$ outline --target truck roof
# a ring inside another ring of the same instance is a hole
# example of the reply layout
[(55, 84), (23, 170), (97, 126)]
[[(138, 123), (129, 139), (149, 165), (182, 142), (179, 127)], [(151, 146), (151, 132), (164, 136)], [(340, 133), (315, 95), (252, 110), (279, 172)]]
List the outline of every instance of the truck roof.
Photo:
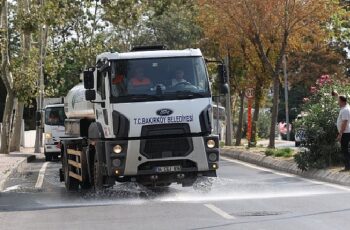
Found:
[(109, 52), (103, 53), (97, 56), (97, 60), (104, 59), (112, 60), (125, 59), (135, 59), (152, 58), (156, 58), (177, 57), (191, 57), (195, 56), (199, 57), (202, 56), (200, 49), (186, 49), (182, 50), (163, 50), (141, 51), (136, 51), (132, 52), (120, 53), (115, 52), (113, 53)]

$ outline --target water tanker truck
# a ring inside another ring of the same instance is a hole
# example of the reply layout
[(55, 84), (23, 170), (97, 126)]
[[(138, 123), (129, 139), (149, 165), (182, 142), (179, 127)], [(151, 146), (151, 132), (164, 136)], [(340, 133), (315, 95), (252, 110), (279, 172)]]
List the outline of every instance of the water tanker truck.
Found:
[[(73, 190), (94, 188), (97, 190), (112, 186), (117, 182), (136, 182), (146, 186), (168, 186), (172, 183), (178, 183), (184, 186), (190, 186), (200, 177), (215, 177), (219, 164), (219, 140), (217, 135), (212, 135), (212, 99), (206, 63), (199, 49), (173, 50), (166, 50), (161, 47), (138, 47), (130, 52), (124, 53), (104, 53), (97, 56), (96, 65), (84, 71), (84, 82), (71, 89), (65, 99), (65, 111), (67, 118), (65, 122), (66, 133), (69, 137), (61, 140), (62, 169), (60, 169), (60, 179), (65, 182), (66, 190)], [(223, 64), (218, 64), (218, 70), (223, 92), (228, 88), (225, 80), (225, 68)]]

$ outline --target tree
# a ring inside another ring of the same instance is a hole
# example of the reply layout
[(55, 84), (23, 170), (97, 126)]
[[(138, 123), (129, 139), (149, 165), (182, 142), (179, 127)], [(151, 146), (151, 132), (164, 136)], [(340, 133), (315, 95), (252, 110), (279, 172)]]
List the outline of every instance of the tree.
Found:
[(5, 86), (7, 92), (6, 101), (2, 122), (1, 143), (0, 153), (8, 154), (10, 151), (9, 147), (10, 145), (10, 137), (11, 119), (12, 109), (14, 104), (15, 94), (13, 86), (13, 77), (11, 69), (9, 47), (9, 31), (8, 16), (9, 18), (8, 9), (8, 4), (7, 0), (2, 0), (1, 3), (1, 45), (1, 70), (0, 75), (1, 73), (1, 78)]
[(256, 89), (252, 130), (252, 142), (256, 142), (257, 125), (259, 109), (263, 100), (265, 89), (269, 87), (270, 80), (265, 78), (266, 73), (258, 57), (254, 51), (254, 48), (246, 37), (241, 35), (240, 33), (233, 33), (233, 31), (222, 25), (231, 24), (228, 18), (217, 18), (217, 8), (213, 8), (213, 5), (200, 3), (200, 12), (199, 19), (205, 38), (201, 45), (206, 51), (209, 47), (214, 50), (211, 55), (222, 57), (229, 54), (231, 61), (229, 66), (230, 71), (231, 94), (239, 98), (239, 116), (236, 134), (236, 145), (240, 145), (243, 131), (244, 97), (244, 90), (249, 87)]
[[(273, 81), (273, 93), (274, 91), (269, 147), (275, 147), (275, 133), (276, 121), (278, 110), (279, 96), (280, 74), (282, 67), (282, 58), (288, 50), (304, 50), (308, 48), (304, 40), (316, 41), (322, 41), (325, 35), (321, 22), (325, 23), (337, 6), (334, 1), (326, 0), (308, 0), (304, 1), (298, 0), (242, 0), (236, 1), (224, 0), (220, 1), (206, 0), (202, 0), (200, 4), (209, 5), (216, 10), (215, 16), (218, 21), (230, 23), (222, 23), (232, 36), (238, 35), (247, 39), (251, 44), (263, 67)], [(302, 48), (300, 44), (304, 45)]]
[[(144, 23), (146, 28), (147, 28), (135, 42), (137, 44), (143, 45), (148, 44), (164, 44), (170, 49), (177, 49), (192, 48), (198, 46), (202, 31), (196, 20), (198, 12), (198, 8), (195, 4), (195, 2), (190, 0), (182, 1), (176, 0), (178, 1), (169, 1), (169, 4), (163, 7), (158, 6), (157, 1), (153, 1), (147, 14), (149, 15), (149, 19)], [(162, 1), (158, 1), (158, 3)]]

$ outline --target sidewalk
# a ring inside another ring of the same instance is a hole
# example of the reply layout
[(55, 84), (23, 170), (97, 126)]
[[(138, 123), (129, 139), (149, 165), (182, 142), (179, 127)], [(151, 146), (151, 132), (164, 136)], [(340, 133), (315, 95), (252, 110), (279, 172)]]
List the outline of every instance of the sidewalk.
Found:
[(317, 180), (332, 183), (348, 186), (350, 186), (350, 172), (340, 172), (339, 169), (341, 168), (325, 169), (311, 169), (307, 171), (303, 171), (298, 168), (296, 163), (294, 162), (293, 158), (283, 158), (267, 156), (258, 148), (249, 150), (244, 149), (235, 147), (229, 147), (227, 146), (221, 149), (221, 155), (227, 157), (238, 160), (264, 167), (293, 174), (303, 177)]
[(37, 154), (33, 154), (34, 150), (33, 148), (21, 148), (21, 152), (12, 152), (9, 154), (0, 154), (0, 193), (4, 188), (5, 183), (9, 176), (14, 173), (21, 170), (25, 165), (27, 163), (32, 161), (36, 159)]

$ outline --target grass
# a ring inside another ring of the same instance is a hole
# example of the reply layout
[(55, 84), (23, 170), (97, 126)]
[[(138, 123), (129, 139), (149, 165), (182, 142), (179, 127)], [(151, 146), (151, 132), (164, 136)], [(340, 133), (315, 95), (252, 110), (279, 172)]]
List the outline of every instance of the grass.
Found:
[(225, 146), (225, 142), (224, 141), (220, 141), (220, 148), (223, 148)]
[(293, 156), (293, 150), (289, 148), (283, 148), (281, 149), (269, 149), (265, 150), (265, 155), (268, 156), (279, 157), (283, 157), (288, 158)]

